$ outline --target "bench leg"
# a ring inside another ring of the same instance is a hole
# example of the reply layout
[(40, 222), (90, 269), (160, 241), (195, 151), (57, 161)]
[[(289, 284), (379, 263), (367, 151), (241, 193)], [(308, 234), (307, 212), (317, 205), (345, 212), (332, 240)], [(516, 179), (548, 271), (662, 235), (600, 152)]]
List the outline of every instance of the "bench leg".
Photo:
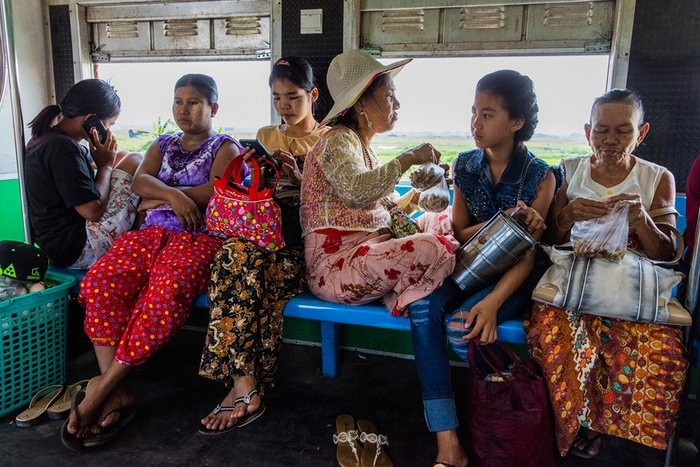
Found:
[(327, 378), (334, 378), (337, 376), (338, 360), (338, 326), (336, 323), (325, 321), (320, 321), (321, 337), (322, 367), (323, 376)]

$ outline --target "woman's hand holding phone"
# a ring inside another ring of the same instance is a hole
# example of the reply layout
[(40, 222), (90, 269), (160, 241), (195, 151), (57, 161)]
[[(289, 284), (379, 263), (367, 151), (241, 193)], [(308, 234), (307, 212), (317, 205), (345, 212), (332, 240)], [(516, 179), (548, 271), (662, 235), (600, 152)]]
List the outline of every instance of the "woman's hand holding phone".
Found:
[(83, 124), (83, 129), (88, 133), (91, 153), (93, 159), (98, 169), (105, 166), (114, 167), (116, 158), (117, 148), (117, 143), (115, 138), (109, 129), (106, 129), (102, 123), (97, 117), (93, 115), (87, 118)]
[(105, 143), (103, 144), (98, 141), (94, 144), (90, 145), (91, 154), (98, 168), (107, 166), (114, 167), (116, 159), (117, 149), (117, 144), (116, 140), (109, 130), (107, 130), (107, 137)]
[(281, 171), (288, 175), (290, 182), (296, 186), (301, 186), (302, 174), (300, 171), (295, 157), (290, 153), (281, 149), (277, 149), (273, 153), (277, 160), (281, 162)]

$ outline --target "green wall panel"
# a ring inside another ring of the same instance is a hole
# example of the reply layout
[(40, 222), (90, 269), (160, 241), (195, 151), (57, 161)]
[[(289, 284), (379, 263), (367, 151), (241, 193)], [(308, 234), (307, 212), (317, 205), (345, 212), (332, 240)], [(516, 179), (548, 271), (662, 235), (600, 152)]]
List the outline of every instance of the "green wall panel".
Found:
[(0, 223), (0, 240), (11, 240), (24, 241), (21, 206), (19, 191), (19, 183), (18, 179), (9, 179), (7, 180), (0, 180), (0, 200), (2, 200), (0, 207), (0, 217), (2, 220)]

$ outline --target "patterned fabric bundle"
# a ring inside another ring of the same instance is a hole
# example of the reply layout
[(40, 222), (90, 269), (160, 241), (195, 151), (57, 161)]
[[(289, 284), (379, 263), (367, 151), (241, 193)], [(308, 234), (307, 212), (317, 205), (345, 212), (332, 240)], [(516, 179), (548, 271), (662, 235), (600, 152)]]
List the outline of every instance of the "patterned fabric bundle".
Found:
[[(239, 156), (229, 163), (221, 178), (216, 178), (214, 184), (214, 193), (209, 202), (206, 215), (206, 227), (208, 231), (228, 237), (236, 236), (250, 241), (261, 247), (273, 252), (285, 246), (281, 225), (281, 209), (273, 199), (276, 183), (279, 178), (279, 173), (275, 167), (254, 158), (250, 159), (252, 166), (250, 178), (250, 187), (245, 187), (241, 182), (241, 174), (243, 170), (243, 157)], [(274, 186), (261, 188), (261, 168), (259, 164), (262, 164), (275, 172)], [(234, 178), (232, 183), (228, 182), (232, 173)]]
[(390, 229), (395, 238), (401, 238), (420, 233), (421, 231), (415, 221), (407, 214), (400, 209), (397, 204), (391, 201), (387, 201), (386, 207), (391, 216)]

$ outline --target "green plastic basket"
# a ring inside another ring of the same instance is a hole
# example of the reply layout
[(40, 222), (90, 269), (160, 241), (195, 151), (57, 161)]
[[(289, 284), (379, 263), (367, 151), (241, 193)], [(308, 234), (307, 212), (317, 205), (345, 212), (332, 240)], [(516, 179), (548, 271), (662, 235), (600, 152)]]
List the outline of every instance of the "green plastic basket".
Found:
[(0, 418), (5, 415), (27, 404), (38, 390), (48, 385), (64, 383), (66, 374), (66, 337), (69, 291), (74, 282), (73, 277), (49, 271), (46, 275), (46, 279), (57, 284), (45, 290), (16, 297), (0, 302)]

